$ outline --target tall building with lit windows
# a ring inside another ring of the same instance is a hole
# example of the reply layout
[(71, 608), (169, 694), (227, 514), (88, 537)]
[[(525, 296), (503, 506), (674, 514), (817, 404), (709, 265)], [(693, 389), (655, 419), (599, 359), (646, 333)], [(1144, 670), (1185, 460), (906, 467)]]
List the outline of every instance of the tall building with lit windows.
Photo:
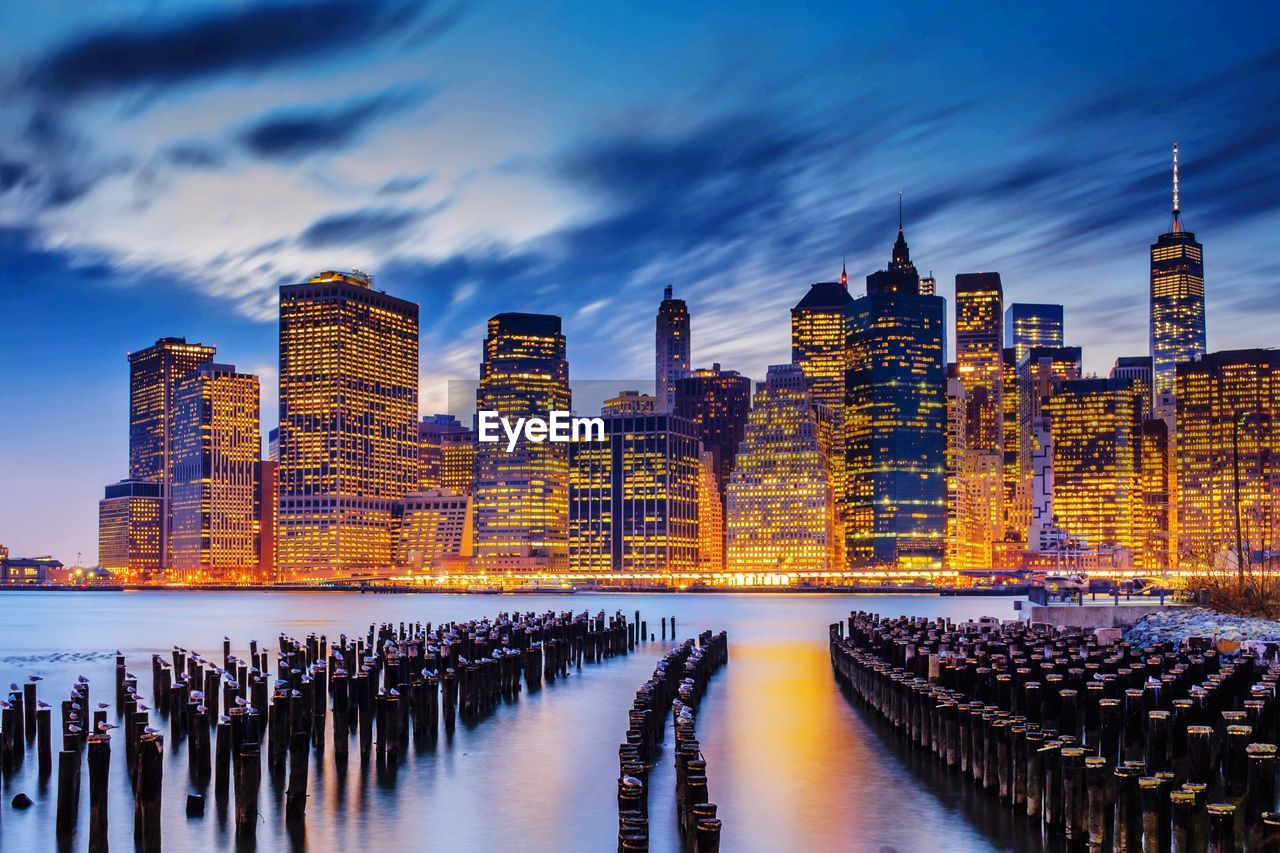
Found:
[(751, 402), (751, 381), (736, 371), (722, 369), (718, 362), (710, 368), (698, 368), (687, 377), (676, 382), (676, 415), (693, 422), (703, 449), (713, 453), (717, 478), (717, 484), (723, 498), (730, 474), (734, 467), (738, 447), (743, 437)]
[[(1048, 437), (1047, 404), (1061, 383), (1082, 379), (1082, 349), (1078, 347), (1052, 346), (1037, 346), (1029, 348), (1019, 362), (1016, 373), (1017, 409), (1015, 430), (1018, 479), (1014, 505), (1007, 514), (1011, 527), (1015, 527), (1025, 536), (1031, 525), (1035, 503), (1035, 461), (1049, 448)], [(1044, 523), (1052, 522), (1051, 517), (1045, 517)]]
[(814, 283), (791, 312), (792, 363), (801, 369), (815, 402), (826, 407), (835, 423), (832, 453), (832, 483), (836, 496), (837, 512), (842, 534), (846, 512), (846, 463), (844, 450), (845, 378), (850, 362), (849, 338), (850, 315), (853, 299), (849, 293), (847, 272), (843, 268), (839, 282)]
[(1141, 547), (1142, 486), (1141, 482), (1142, 406), (1138, 390), (1129, 379), (1082, 379), (1059, 383), (1045, 405), (1052, 444), (1053, 507), (1056, 523), (1071, 536), (1083, 538), (1089, 547), (1098, 548), (1107, 546), (1128, 549), (1137, 554)]
[[(500, 571), (564, 571), (568, 565), (569, 478), (568, 444), (560, 442), (519, 440), (510, 452), (505, 442), (480, 442), (476, 445), (474, 498), (475, 562), (481, 569)], [(477, 395), (477, 411), (493, 411), (513, 422), (522, 417), (548, 418), (552, 412), (572, 409), (566, 343), (558, 316), (522, 313), (501, 313), (489, 319)]]
[(1015, 362), (1020, 361), (1032, 347), (1059, 347), (1064, 345), (1064, 308), (1059, 304), (1011, 303), (1004, 311), (1004, 346), (1015, 350)]
[(724, 570), (724, 502), (718, 483), (714, 454), (702, 449), (699, 453), (698, 502), (698, 569), (708, 572), (719, 572)]
[(156, 482), (137, 480), (125, 480), (105, 487), (104, 497), (99, 503), (99, 566), (130, 581), (148, 581), (157, 578), (161, 567), (161, 534), (164, 502), (162, 498), (163, 485)]
[(161, 566), (168, 565), (169, 551), (168, 540), (171, 514), (169, 508), (172, 489), (174, 394), (179, 382), (200, 368), (212, 363), (215, 347), (187, 342), (185, 338), (167, 337), (158, 340), (152, 346), (129, 354), (130, 386), (129, 480), (160, 483), (162, 506), (160, 541)]
[(418, 426), (420, 462), (418, 489), (444, 489), (455, 492), (466, 493), (471, 492), (472, 470), (474, 458), (474, 432), (468, 427), (463, 425), (453, 415), (438, 414), (422, 418)]
[(1173, 149), (1173, 197), (1171, 229), (1150, 246), (1150, 340), (1153, 374), (1153, 392), (1156, 398), (1175, 392), (1176, 364), (1193, 360), (1206, 352), (1205, 289), (1202, 245), (1196, 241), (1194, 233), (1184, 229), (1180, 216), (1180, 199), (1178, 165), (1178, 148), (1175, 142)]
[(415, 488), (419, 475), (418, 416), (419, 306), (375, 289), (371, 275), (329, 271), (280, 289), (280, 427), (278, 565), (283, 579), (315, 579), (372, 575), (389, 571), (392, 561), (394, 504)]
[(1210, 566), (1236, 568), (1236, 553), (1244, 553), (1246, 565), (1255, 565), (1263, 552), (1280, 552), (1280, 370), (1280, 351), (1272, 349), (1217, 351), (1177, 366), (1177, 501), (1180, 567), (1198, 569)]
[(578, 441), (570, 444), (569, 567), (574, 572), (688, 572), (698, 568), (698, 526), (699, 444), (692, 423), (673, 414), (658, 412), (655, 397), (626, 392), (604, 406), (605, 441)]
[(441, 574), (463, 568), (472, 554), (473, 524), (472, 501), (469, 495), (439, 488), (431, 488), (417, 491), (406, 496), (399, 506), (400, 515), (395, 544), (394, 559), (396, 566), (414, 572)]
[(1025, 544), (1027, 525), (1025, 517), (1025, 487), (1019, 454), (1021, 441), (1019, 418), (1021, 397), (1017, 376), (1017, 357), (1015, 348), (1006, 346), (1002, 350), (1001, 380), (1002, 390), (1002, 507), (1002, 541)]
[[(1176, 489), (1176, 462), (1174, 458), (1173, 430), (1167, 420), (1149, 417), (1142, 424), (1141, 471), (1141, 505), (1134, 563), (1138, 567), (1154, 571), (1166, 571), (1177, 566), (1177, 535), (1175, 495)], [(1144, 402), (1150, 398), (1141, 396), (1147, 387), (1134, 384), (1136, 391)]]
[(689, 375), (691, 364), (691, 341), (689, 312), (685, 301), (673, 298), (673, 288), (669, 285), (664, 288), (664, 298), (660, 304), (656, 320), (655, 354), (655, 394), (658, 412), (669, 413), (675, 410), (675, 382)]
[(836, 420), (826, 406), (816, 402), (801, 367), (791, 364), (770, 366), (765, 384), (757, 391), (735, 468), (728, 484), (726, 526), (726, 570), (734, 572), (819, 572), (841, 569), (843, 548), (836, 508), (837, 487), (833, 459)]
[(968, 449), (1000, 453), (1003, 449), (1002, 365), (1003, 361), (1003, 292), (999, 273), (957, 274), (955, 306), (956, 362), (960, 381), (964, 384), (969, 403), (968, 430)]
[(944, 483), (946, 419), (944, 347), (944, 298), (934, 295), (922, 295), (901, 224), (888, 268), (868, 276), (866, 295), (854, 301), (851, 311), (850, 349), (851, 361), (846, 377), (845, 449), (847, 465), (846, 561), (851, 565), (904, 565), (935, 566), (941, 563), (946, 515)]
[(1152, 360), (1149, 356), (1121, 356), (1116, 359), (1109, 373), (1109, 377), (1115, 379), (1130, 379), (1147, 401), (1146, 410), (1149, 415), (1151, 408), (1153, 377)]
[(170, 562), (166, 573), (172, 580), (188, 583), (216, 582), (247, 583), (257, 580), (259, 563), (257, 479), (261, 450), (258, 376), (237, 372), (234, 366), (214, 363), (200, 368), (178, 384), (174, 397), (173, 477), (170, 504)]

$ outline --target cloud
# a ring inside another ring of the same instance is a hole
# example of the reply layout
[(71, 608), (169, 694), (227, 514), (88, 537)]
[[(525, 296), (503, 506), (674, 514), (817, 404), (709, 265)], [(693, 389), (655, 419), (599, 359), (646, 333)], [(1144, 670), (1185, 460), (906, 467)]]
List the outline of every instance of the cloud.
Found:
[(226, 154), (210, 144), (200, 142), (190, 141), (177, 143), (167, 147), (162, 153), (165, 160), (171, 164), (183, 168), (203, 170), (209, 170), (221, 168), (226, 162)]
[(52, 99), (82, 99), (143, 87), (169, 87), (232, 72), (259, 71), (320, 57), (330, 51), (341, 54), (365, 48), (372, 41), (398, 34), (419, 39), (446, 31), (460, 15), (456, 7), (425, 18), (433, 4), (418, 2), (366, 2), (362, 0), (329, 0), (320, 2), (251, 4), (216, 11), (193, 19), (135, 22), (127, 29), (91, 32), (65, 43), (34, 62), (26, 81), (28, 87)]
[(422, 220), (426, 214), (422, 211), (383, 209), (363, 209), (328, 215), (317, 220), (304, 230), (298, 239), (299, 243), (308, 248), (323, 248), (364, 243), (393, 244), (410, 228)]
[(396, 90), (360, 99), (341, 106), (315, 109), (277, 111), (253, 122), (238, 135), (239, 142), (248, 152), (263, 159), (289, 161), (300, 159), (319, 152), (341, 150), (351, 146), (373, 123), (406, 109), (420, 101), (422, 96)]

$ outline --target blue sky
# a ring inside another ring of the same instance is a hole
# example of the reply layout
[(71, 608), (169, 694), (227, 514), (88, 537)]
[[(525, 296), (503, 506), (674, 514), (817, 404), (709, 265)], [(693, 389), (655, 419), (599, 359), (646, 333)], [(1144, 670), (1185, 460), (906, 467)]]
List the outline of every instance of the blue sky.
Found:
[(0, 365), (0, 540), (17, 552), (96, 561), (96, 506), (103, 485), (127, 473), (127, 353), (167, 334), (218, 345), (219, 359), (262, 374), (265, 430), (276, 413), (276, 287), (325, 267), (372, 270), (380, 288), (422, 304), (423, 412), (443, 406), (447, 379), (475, 379), (485, 318), (504, 309), (562, 314), (575, 378), (650, 377), (653, 312), (666, 282), (691, 304), (695, 364), (717, 362), (753, 375), (788, 357), (788, 310), (812, 281), (833, 278), (844, 255), (855, 287), (888, 259), (901, 189), (913, 258), (949, 293), (956, 272), (1000, 270), (1008, 301), (1063, 301), (1069, 342), (1085, 347), (1086, 369), (1104, 372), (1117, 355), (1146, 352), (1147, 244), (1169, 224), (1168, 153), (1173, 139), (1182, 144), (1184, 222), (1205, 242), (1210, 349), (1275, 345), (1280, 209), (1280, 7), (1249, 4), (1216, 10), (1193, 4), (1095, 4), (1045, 11), (1021, 2), (952, 7), (877, 3), (282, 3), (60, 2), (0, 6), (8, 65), (0, 66)]

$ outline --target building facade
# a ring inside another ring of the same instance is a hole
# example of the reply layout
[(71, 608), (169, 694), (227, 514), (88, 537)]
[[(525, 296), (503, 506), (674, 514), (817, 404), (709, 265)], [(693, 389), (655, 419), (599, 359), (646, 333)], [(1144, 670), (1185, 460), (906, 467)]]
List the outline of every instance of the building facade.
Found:
[(258, 478), (261, 448), (258, 376), (237, 372), (233, 365), (211, 364), (197, 370), (179, 383), (175, 393), (172, 494), (170, 501), (170, 560), (166, 573), (170, 579), (185, 583), (215, 582), (244, 583), (256, 580), (259, 563)]
[(698, 491), (700, 474), (699, 443), (692, 423), (671, 413), (658, 412), (655, 398), (625, 393), (604, 406), (605, 441), (578, 441), (570, 444), (569, 567), (574, 572), (688, 572), (698, 568)]
[(717, 362), (710, 369), (702, 368), (692, 371), (690, 375), (676, 382), (676, 414), (694, 424), (703, 449), (712, 453), (714, 457), (718, 488), (723, 498), (730, 474), (734, 467), (738, 447), (743, 438), (750, 408), (751, 394), (751, 381), (736, 371), (722, 369)]
[(395, 566), (414, 572), (443, 574), (464, 567), (472, 555), (473, 531), (472, 501), (469, 495), (438, 488), (421, 490), (410, 494), (400, 504), (395, 551)]
[(815, 401), (803, 370), (796, 364), (770, 366), (765, 382), (756, 395), (736, 464), (728, 485), (726, 524), (726, 570), (746, 573), (783, 572), (803, 574), (842, 569), (843, 545), (836, 507), (837, 483), (834, 462), (836, 420), (827, 407)]
[(969, 449), (1000, 453), (1003, 449), (1002, 365), (1003, 361), (1003, 293), (999, 273), (972, 273), (956, 275), (955, 323), (956, 337), (956, 362), (959, 379), (965, 386), (969, 408), (967, 429)]
[(900, 226), (889, 267), (867, 277), (867, 293), (851, 306), (850, 366), (846, 376), (845, 444), (847, 489), (846, 558), (849, 565), (939, 565), (943, 556), (946, 507), (944, 478), (946, 418), (944, 349), (944, 301), (940, 296), (919, 294), (919, 279)]
[(418, 490), (443, 489), (450, 491), (467, 493), (471, 491), (474, 433), (470, 428), (460, 423), (456, 417), (444, 413), (422, 418), (418, 426), (420, 465)]
[(1177, 366), (1177, 505), (1180, 567), (1187, 568), (1254, 566), (1267, 555), (1280, 552), (1280, 525), (1277, 503), (1280, 498), (1280, 350), (1250, 349), (1215, 352)]
[(673, 298), (672, 286), (668, 285), (664, 290), (664, 298), (660, 304), (656, 319), (655, 362), (655, 394), (658, 412), (673, 413), (675, 405), (675, 386), (677, 381), (689, 375), (691, 364), (691, 341), (689, 312), (685, 301)]
[(99, 503), (98, 563), (100, 567), (128, 580), (143, 582), (157, 578), (161, 570), (161, 535), (164, 509), (163, 484), (150, 481), (126, 480), (105, 487), (104, 498)]
[[(487, 570), (528, 571), (564, 571), (568, 565), (569, 470), (567, 443), (533, 442), (520, 440), (510, 452), (504, 442), (479, 442), (475, 451), (475, 564)], [(505, 312), (489, 319), (477, 397), (477, 411), (494, 411), (511, 421), (530, 416), (547, 418), (552, 411), (571, 411), (566, 345), (559, 316)]]
[(299, 284), (283, 286), (280, 293), (280, 428), (278, 562), (282, 577), (295, 580), (376, 575), (388, 571), (392, 563), (393, 505), (415, 488), (419, 476), (418, 421), (419, 306), (374, 289), (372, 277), (362, 273), (327, 271)]
[(1015, 350), (1015, 363), (1022, 359), (1031, 347), (1059, 347), (1064, 345), (1064, 310), (1061, 304), (1021, 303), (1011, 303), (1004, 312), (1004, 346)]

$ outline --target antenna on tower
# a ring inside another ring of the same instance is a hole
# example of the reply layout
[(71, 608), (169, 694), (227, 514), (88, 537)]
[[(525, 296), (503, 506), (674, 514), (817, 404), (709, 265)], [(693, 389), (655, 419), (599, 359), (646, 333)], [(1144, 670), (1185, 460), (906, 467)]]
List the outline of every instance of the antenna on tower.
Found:
[(847, 273), (847, 256), (842, 256), (842, 271), (840, 280), (841, 284), (847, 287), (848, 278)]
[(1173, 144), (1172, 157), (1172, 204), (1173, 232), (1177, 233), (1181, 230), (1180, 216), (1180, 202), (1179, 183), (1178, 160), (1178, 144), (1175, 140)]
[(673, 295), (673, 286), (669, 284), (664, 287), (664, 300), (671, 300)]
[(903, 193), (899, 190), (899, 232), (903, 232)]

